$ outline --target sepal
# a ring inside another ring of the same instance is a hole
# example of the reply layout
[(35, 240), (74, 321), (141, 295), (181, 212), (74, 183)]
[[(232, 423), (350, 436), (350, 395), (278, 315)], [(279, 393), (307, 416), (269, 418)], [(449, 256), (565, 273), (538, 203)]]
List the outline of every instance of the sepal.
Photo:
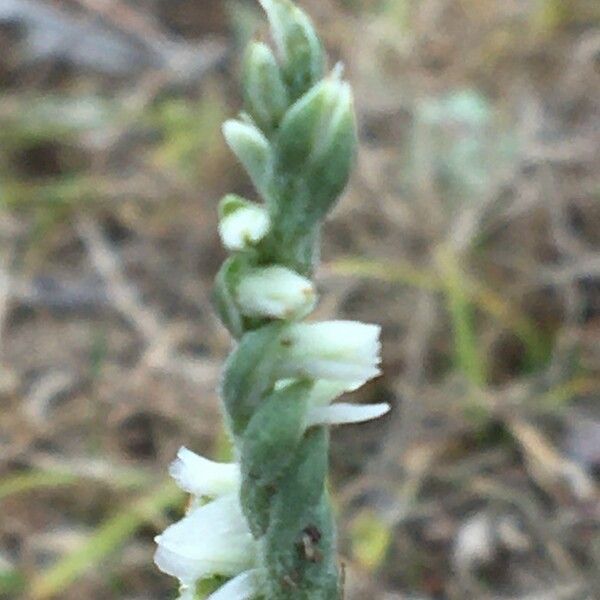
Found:
[(299, 598), (339, 598), (334, 526), (328, 496), (324, 488), (328, 462), (328, 433), (325, 428), (316, 428), (308, 432), (297, 449), (292, 462), (279, 482), (277, 495), (273, 498), (269, 528), (262, 541), (263, 566), (269, 572), (265, 582), (264, 596), (270, 600), (287, 600), (289, 596), (289, 580), (298, 582), (298, 586), (294, 591)]
[(312, 87), (324, 75), (325, 57), (322, 45), (309, 17), (289, 0), (259, 0), (266, 12), (270, 22), (274, 39), (282, 61), (282, 69), (292, 100), (298, 98)]
[(212, 294), (212, 303), (221, 321), (230, 333), (235, 339), (239, 339), (244, 333), (244, 320), (239, 309), (235, 296), (235, 290), (240, 279), (242, 273), (247, 267), (247, 262), (245, 258), (241, 256), (232, 256), (224, 262), (216, 276)]
[(223, 133), (228, 145), (243, 165), (257, 190), (266, 198), (268, 191), (272, 177), (273, 167), (273, 153), (271, 145), (263, 133), (254, 124), (232, 119), (225, 122), (223, 126)]
[[(295, 209), (303, 211), (305, 220), (310, 223), (316, 223), (328, 213), (347, 184), (356, 148), (356, 126), (351, 89), (347, 83), (341, 81), (336, 73), (318, 84), (290, 108), (282, 121), (277, 139), (277, 171), (302, 182), (306, 199)], [(286, 210), (295, 210), (292, 204)]]
[(254, 414), (243, 435), (242, 448), (242, 465), (243, 483), (241, 493), (241, 501), (244, 513), (256, 538), (263, 537), (269, 522), (269, 512), (272, 495), (277, 488), (278, 480), (292, 461), (306, 428), (307, 397), (311, 386), (311, 382), (295, 382), (284, 388), (274, 392), (264, 400)]
[(265, 133), (271, 132), (279, 123), (290, 103), (288, 91), (283, 80), (279, 66), (270, 48), (261, 42), (252, 42), (247, 51), (244, 67), (244, 90), (245, 104), (248, 112)]
[(231, 419), (230, 426), (232, 433), (237, 437), (242, 435), (256, 409), (268, 392), (272, 389), (277, 377), (282, 347), (280, 341), (281, 336), (284, 326), (278, 322), (273, 322), (255, 331), (245, 334), (236, 348), (229, 357), (226, 363), (222, 380), (221, 393), (227, 412)]

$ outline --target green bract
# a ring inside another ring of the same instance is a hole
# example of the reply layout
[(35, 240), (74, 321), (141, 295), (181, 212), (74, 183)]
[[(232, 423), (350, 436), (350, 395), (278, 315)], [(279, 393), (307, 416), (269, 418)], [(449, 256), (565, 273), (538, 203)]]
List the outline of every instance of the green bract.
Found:
[(247, 111), (263, 131), (270, 132), (277, 127), (289, 105), (289, 94), (276, 60), (270, 48), (263, 43), (253, 42), (248, 49), (244, 69), (244, 97)]

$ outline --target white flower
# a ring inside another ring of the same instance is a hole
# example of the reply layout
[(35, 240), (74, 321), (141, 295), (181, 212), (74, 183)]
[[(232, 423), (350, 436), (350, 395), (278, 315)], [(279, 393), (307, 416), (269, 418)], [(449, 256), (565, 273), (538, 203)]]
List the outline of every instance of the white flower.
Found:
[(272, 266), (253, 270), (243, 276), (237, 287), (237, 302), (243, 314), (254, 317), (266, 317), (286, 319), (303, 317), (313, 309), (316, 301), (316, 295), (314, 287), (311, 281), (288, 269), (280, 266)]
[(270, 226), (270, 220), (266, 209), (259, 206), (247, 203), (247, 204), (236, 209), (222, 218), (219, 223), (218, 229), (223, 244), (228, 250), (233, 251), (241, 250), (256, 244), (268, 233)]
[(155, 555), (155, 562), (161, 571), (178, 578), (185, 585), (193, 585), (198, 580), (213, 575), (234, 576), (252, 567), (256, 558), (256, 543), (251, 534), (241, 510), (237, 492), (219, 498), (205, 505), (195, 508), (181, 520), (167, 528), (164, 533), (155, 539), (158, 545)]
[[(154, 539), (158, 545), (154, 559), (160, 570), (179, 579), (181, 586), (180, 600), (193, 600), (196, 583), (204, 578), (218, 575), (233, 577), (230, 589), (243, 589), (240, 582), (250, 584), (250, 579), (236, 577), (254, 567), (257, 557), (257, 543), (251, 534), (241, 508), (239, 499), (240, 471), (238, 464), (220, 464), (204, 458), (182, 447), (175, 462), (171, 465), (170, 472), (180, 486), (197, 497), (216, 497), (212, 501), (202, 505), (195, 503), (189, 513), (182, 519), (169, 527)], [(246, 598), (240, 594), (231, 596), (231, 600)], [(232, 584), (237, 580), (237, 587)]]
[(169, 473), (183, 490), (199, 497), (206, 496), (213, 497), (229, 493), (239, 488), (240, 480), (240, 470), (238, 465), (233, 463), (229, 464), (214, 462), (198, 455), (182, 446), (177, 453), (177, 458), (170, 466)]
[(380, 353), (379, 326), (350, 321), (330, 321), (318, 323), (293, 324), (282, 338), (281, 343), (286, 353), (282, 365), (282, 377), (308, 377), (322, 379), (329, 379), (348, 382), (363, 383), (379, 374)]

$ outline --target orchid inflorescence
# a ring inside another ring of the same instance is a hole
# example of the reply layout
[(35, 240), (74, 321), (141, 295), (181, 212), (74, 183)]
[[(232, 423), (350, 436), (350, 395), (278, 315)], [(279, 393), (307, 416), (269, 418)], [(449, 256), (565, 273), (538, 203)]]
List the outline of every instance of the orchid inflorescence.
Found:
[(289, 0), (259, 0), (269, 18), (278, 58), (264, 42), (251, 43), (244, 64), (245, 111), (222, 128), (227, 142), (248, 173), (263, 202), (259, 204), (231, 194), (219, 203), (219, 234), (230, 255), (217, 276), (214, 297), (218, 315), (237, 343), (224, 368), (221, 389), (226, 426), (234, 444), (236, 462), (229, 464), (214, 463), (182, 447), (170, 471), (178, 485), (194, 497), (187, 515), (157, 538), (156, 563), (161, 570), (179, 579), (181, 599), (199, 600), (198, 584), (217, 575), (225, 582), (209, 598), (213, 600), (334, 600), (342, 597), (342, 585), (337, 561), (335, 528), (326, 482), (329, 436), (328, 426), (366, 421), (381, 416), (390, 409), (387, 404), (359, 405), (332, 402), (379, 374), (380, 327), (351, 321), (301, 322), (314, 309), (318, 296), (311, 278), (317, 263), (320, 225), (346, 186), (356, 149), (356, 130), (351, 88), (343, 79), (340, 66), (326, 75), (324, 50), (308, 17)]

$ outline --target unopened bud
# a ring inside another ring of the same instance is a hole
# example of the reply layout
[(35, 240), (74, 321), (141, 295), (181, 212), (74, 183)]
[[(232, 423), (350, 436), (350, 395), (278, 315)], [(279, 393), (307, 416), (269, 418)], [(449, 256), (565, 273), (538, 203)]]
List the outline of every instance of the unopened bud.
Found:
[(237, 287), (237, 302), (243, 315), (254, 317), (267, 317), (281, 319), (301, 318), (307, 315), (314, 307), (316, 300), (316, 295), (314, 287), (311, 281), (286, 268), (279, 266), (271, 266), (263, 268), (252, 269), (249, 273), (243, 275)]
[(248, 49), (244, 69), (244, 88), (246, 107), (248, 111), (257, 124), (266, 132), (273, 130), (279, 123), (290, 103), (287, 89), (283, 81), (279, 66), (269, 47), (262, 43), (253, 42)]
[(290, 108), (282, 122), (278, 139), (279, 163), (281, 169), (295, 174), (306, 182), (310, 192), (310, 206), (307, 207), (313, 219), (320, 219), (329, 211), (347, 183), (356, 147), (356, 129), (351, 88), (334, 74), (317, 85)]
[(266, 194), (271, 179), (273, 164), (272, 149), (269, 142), (262, 132), (255, 125), (236, 120), (227, 120), (223, 126), (223, 133), (228, 144), (248, 173), (257, 190), (262, 194)]
[(323, 76), (325, 59), (321, 43), (310, 20), (306, 14), (289, 0), (260, 0), (261, 4), (266, 12), (272, 28), (274, 39), (282, 59), (284, 79), (288, 87), (292, 100), (296, 99), (306, 92)]

